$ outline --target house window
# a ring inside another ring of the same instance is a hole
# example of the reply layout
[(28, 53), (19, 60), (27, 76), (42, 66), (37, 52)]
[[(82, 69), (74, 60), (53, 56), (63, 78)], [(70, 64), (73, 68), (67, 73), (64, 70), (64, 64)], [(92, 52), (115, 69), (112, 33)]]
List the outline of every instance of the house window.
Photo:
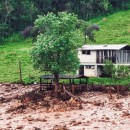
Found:
[(82, 54), (90, 55), (91, 54), (90, 50), (82, 50)]
[(86, 65), (86, 69), (95, 69), (95, 66), (93, 65)]
[(87, 50), (87, 55), (90, 55), (90, 50)]
[(82, 50), (82, 54), (86, 54), (86, 51), (84, 50)]

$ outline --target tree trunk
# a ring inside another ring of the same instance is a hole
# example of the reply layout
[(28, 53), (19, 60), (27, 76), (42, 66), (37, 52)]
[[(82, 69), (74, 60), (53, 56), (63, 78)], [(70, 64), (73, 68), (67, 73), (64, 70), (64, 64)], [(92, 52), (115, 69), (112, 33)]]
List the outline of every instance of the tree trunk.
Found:
[(56, 98), (58, 94), (59, 82), (59, 74), (58, 73), (54, 73), (54, 95)]

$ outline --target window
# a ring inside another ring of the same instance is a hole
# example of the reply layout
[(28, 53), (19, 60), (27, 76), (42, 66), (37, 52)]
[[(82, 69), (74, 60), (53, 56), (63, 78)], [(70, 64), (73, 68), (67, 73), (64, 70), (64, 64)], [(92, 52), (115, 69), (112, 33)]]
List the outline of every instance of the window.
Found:
[(86, 51), (84, 50), (82, 50), (82, 54), (86, 54)]
[(91, 51), (89, 50), (82, 50), (82, 54), (90, 55), (91, 53)]
[(87, 50), (87, 55), (90, 55), (90, 50)]
[(95, 66), (93, 65), (86, 65), (86, 69), (95, 69)]

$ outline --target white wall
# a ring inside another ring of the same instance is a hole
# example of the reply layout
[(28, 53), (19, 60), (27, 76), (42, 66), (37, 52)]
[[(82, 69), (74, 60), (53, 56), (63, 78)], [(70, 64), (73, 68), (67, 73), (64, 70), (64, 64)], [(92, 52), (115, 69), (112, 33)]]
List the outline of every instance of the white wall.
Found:
[(85, 67), (87, 66), (84, 66), (84, 75), (90, 77), (96, 77), (97, 75), (97, 67), (96, 65), (94, 69), (89, 69)]
[(96, 51), (91, 51), (90, 55), (84, 54), (83, 55), (81, 50), (79, 50), (78, 53), (78, 57), (80, 61), (81, 65), (83, 63), (88, 63), (89, 64), (94, 63), (95, 65), (96, 61)]

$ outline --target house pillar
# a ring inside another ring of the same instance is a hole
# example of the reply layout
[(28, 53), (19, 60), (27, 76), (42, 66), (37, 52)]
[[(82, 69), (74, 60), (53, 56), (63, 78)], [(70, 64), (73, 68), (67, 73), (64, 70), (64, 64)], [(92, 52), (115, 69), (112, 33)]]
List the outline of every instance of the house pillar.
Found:
[(97, 65), (95, 65), (95, 75), (97, 78), (98, 74)]

